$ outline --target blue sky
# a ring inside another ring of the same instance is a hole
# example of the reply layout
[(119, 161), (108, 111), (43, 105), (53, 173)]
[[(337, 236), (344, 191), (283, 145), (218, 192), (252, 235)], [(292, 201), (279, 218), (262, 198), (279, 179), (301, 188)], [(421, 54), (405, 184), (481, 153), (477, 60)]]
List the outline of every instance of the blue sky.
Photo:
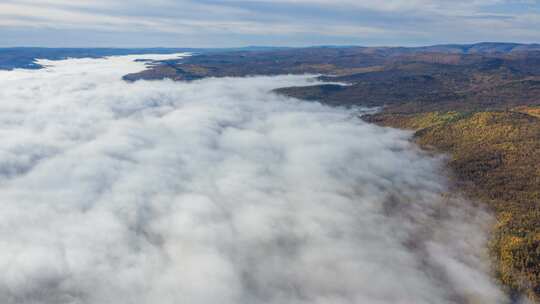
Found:
[(95, 47), (224, 47), (256, 45), (293, 46), (322, 45), (399, 45), (408, 46), (444, 43), (465, 43), (485, 41), (540, 42), (540, 0), (456, 0), (450, 1), (428, 0), (241, 0), (26, 0), (0, 0), (0, 46)]

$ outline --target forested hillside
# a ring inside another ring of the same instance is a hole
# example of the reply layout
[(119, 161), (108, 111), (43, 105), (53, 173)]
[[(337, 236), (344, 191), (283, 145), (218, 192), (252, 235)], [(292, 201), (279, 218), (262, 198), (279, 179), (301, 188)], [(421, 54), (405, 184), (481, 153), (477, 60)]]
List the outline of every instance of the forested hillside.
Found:
[(508, 286), (513, 289), (526, 292), (532, 297), (537, 297), (540, 292), (540, 118), (520, 112), (538, 113), (538, 108), (520, 108), (519, 111), (465, 113), (451, 112), (435, 112), (412, 114), (379, 114), (367, 117), (370, 121), (389, 126), (416, 130), (415, 139), (423, 147), (449, 153), (449, 165), (455, 175), (455, 182), (476, 200), (484, 202), (496, 213), (497, 223), (494, 228), (490, 248), (498, 277)]

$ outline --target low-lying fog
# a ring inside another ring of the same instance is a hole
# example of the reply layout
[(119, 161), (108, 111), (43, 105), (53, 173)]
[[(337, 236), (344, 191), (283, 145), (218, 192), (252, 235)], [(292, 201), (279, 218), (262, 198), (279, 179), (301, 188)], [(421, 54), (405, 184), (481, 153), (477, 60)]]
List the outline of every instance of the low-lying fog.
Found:
[(103, 59), (74, 59), (45, 63), (47, 69), (0, 72), (0, 303), (80, 303), (99, 304), (112, 303), (185, 304), (394, 303), (411, 304), (434, 303), (506, 303), (505, 297), (490, 277), (485, 252), (486, 232), (491, 218), (461, 199), (448, 194), (441, 160), (423, 153), (409, 142), (410, 133), (377, 127), (360, 121), (353, 110), (339, 109), (282, 97), (269, 92), (274, 88), (310, 84), (308, 76), (297, 76), (209, 79), (188, 83), (163, 81), (124, 83), (120, 76), (143, 69), (143, 63), (132, 61), (143, 56), (126, 56)]

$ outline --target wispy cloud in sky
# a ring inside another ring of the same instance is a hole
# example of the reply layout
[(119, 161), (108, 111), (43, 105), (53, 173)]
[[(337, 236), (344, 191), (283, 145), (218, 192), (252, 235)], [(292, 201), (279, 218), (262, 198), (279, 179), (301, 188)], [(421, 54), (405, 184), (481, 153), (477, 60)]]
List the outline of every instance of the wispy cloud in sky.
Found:
[(499, 41), (534, 42), (540, 40), (540, 2), (535, 0), (474, 0), (470, 1), (404, 0), (377, 1), (373, 0), (204, 0), (181, 0), (135, 1), (117, 0), (106, 1), (26, 0), (2, 0), (0, 4), (0, 45), (91, 46), (236, 46), (254, 44), (277, 45), (348, 44), (377, 45), (414, 45), (450, 42)]

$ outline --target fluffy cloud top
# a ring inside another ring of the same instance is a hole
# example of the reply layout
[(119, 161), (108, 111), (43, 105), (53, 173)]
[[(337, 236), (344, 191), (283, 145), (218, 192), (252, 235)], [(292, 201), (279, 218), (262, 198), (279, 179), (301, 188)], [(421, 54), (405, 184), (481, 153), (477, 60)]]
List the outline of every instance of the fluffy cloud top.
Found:
[(71, 303), (191, 303), (195, 304), (312, 303), (505, 303), (505, 298), (489, 277), (484, 250), (489, 216), (455, 196), (441, 195), (447, 191), (444, 177), (440, 175), (440, 159), (424, 154), (409, 142), (410, 133), (370, 125), (357, 120), (358, 109), (340, 109), (281, 97), (269, 92), (276, 87), (310, 84), (309, 76), (296, 76), (214, 79), (185, 83), (167, 81), (124, 83), (120, 76), (143, 68), (132, 56), (103, 59), (81, 59), (42, 63), (50, 66), (45, 70), (0, 72), (0, 303)]

